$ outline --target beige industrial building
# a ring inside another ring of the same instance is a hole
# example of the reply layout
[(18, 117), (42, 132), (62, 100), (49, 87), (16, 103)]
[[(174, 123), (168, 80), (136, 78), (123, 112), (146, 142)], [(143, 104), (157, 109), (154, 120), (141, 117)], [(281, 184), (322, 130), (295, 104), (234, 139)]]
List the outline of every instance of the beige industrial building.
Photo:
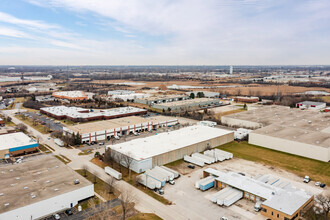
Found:
[(169, 132), (167, 132), (144, 138), (135, 139), (131, 141), (114, 145), (106, 146), (109, 148), (115, 153), (133, 158), (131, 169), (136, 172), (139, 173), (151, 168), (169, 163), (183, 158), (185, 155), (189, 155), (197, 152), (201, 152), (209, 148), (213, 148), (229, 142), (233, 141), (234, 137), (234, 133), (232, 131), (200, 125), (196, 125)]
[(22, 220), (43, 219), (52, 214), (66, 210), (75, 206), (81, 201), (94, 196), (94, 184), (93, 184), (53, 156), (45, 155), (28, 159), (24, 159), (22, 163), (11, 165), (0, 165), (0, 220), (9, 220), (18, 219)]
[(324, 113), (318, 112), (300, 110), (300, 109), (277, 106), (266, 106), (257, 109), (230, 115), (221, 117), (221, 123), (233, 127), (241, 127), (255, 129), (254, 131), (249, 134), (249, 143), (260, 146), (301, 156), (323, 161), (327, 162), (330, 161), (330, 114), (325, 112)]
[(99, 141), (109, 139), (112, 137), (120, 135), (127, 135), (131, 133), (138, 132), (147, 131), (161, 127), (170, 126), (174, 125), (178, 123), (178, 119), (170, 117), (160, 116), (150, 117), (146, 118), (135, 116), (129, 116), (131, 117), (126, 117), (95, 122), (85, 123), (67, 127), (63, 127), (63, 135), (76, 134), (81, 134), (81, 143), (90, 143), (93, 141)]
[(149, 97), (141, 99), (135, 99), (134, 102), (139, 103), (150, 105), (158, 104), (163, 103), (179, 101), (188, 99), (190, 97), (186, 95), (182, 95), (178, 94), (179, 95), (156, 95)]
[(176, 110), (184, 110), (193, 107), (206, 107), (215, 105), (219, 105), (219, 99), (203, 98), (197, 98), (195, 99), (191, 99), (173, 102), (162, 103), (158, 104), (154, 104), (153, 107), (159, 109), (166, 110), (170, 109), (175, 111)]

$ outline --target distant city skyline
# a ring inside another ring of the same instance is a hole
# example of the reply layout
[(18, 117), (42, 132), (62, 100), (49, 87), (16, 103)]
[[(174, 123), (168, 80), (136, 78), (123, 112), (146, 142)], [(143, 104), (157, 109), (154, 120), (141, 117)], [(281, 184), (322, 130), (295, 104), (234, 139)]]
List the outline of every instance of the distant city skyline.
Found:
[(275, 1), (267, 0), (161, 0), (157, 1), (147, 0), (129, 0), (125, 1), (111, 0), (0, 0), (0, 65), (226, 65), (230, 66), (241, 65), (330, 65), (330, 0), (279, 0)]

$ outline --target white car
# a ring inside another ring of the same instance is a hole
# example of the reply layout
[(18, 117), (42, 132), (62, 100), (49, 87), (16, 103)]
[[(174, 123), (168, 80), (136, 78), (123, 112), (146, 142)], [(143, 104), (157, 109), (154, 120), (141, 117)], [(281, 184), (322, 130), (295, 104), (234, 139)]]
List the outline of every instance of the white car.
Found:
[(137, 132), (134, 132), (135, 137), (136, 136), (137, 136), (141, 135)]
[(319, 182), (315, 182), (315, 186), (320, 186), (321, 183)]
[(228, 220), (228, 218), (226, 217), (221, 217), (220, 220)]
[(116, 141), (117, 140), (120, 140), (120, 137), (119, 136), (115, 136)]
[(59, 214), (54, 214), (53, 217), (57, 220), (61, 219), (60, 218)]

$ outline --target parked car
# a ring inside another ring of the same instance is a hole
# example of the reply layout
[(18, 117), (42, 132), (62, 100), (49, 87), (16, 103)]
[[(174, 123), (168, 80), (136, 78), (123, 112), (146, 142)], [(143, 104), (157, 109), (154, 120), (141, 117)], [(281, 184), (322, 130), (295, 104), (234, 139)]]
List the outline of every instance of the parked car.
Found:
[(315, 182), (315, 186), (320, 186), (321, 183), (319, 182)]
[(309, 176), (305, 176), (303, 182), (308, 183), (310, 182), (310, 177)]
[(321, 183), (320, 186), (322, 188), (324, 188), (326, 185), (327, 184)]
[(174, 180), (170, 180), (169, 183), (169, 184), (174, 185), (175, 183), (175, 181)]
[(195, 168), (195, 166), (190, 164), (189, 163), (188, 168), (193, 169)]
[(54, 214), (53, 217), (57, 220), (61, 219), (60, 218), (60, 215), (58, 214)]
[(243, 176), (245, 176), (245, 174), (241, 172), (237, 173)]
[(141, 135), (137, 132), (132, 133), (136, 136), (137, 136)]
[(73, 213), (71, 209), (68, 209), (64, 212), (68, 215), (72, 215)]
[(120, 137), (118, 136), (114, 136), (116, 140), (120, 140)]
[(220, 220), (228, 220), (228, 218), (226, 217), (221, 217)]
[(104, 142), (101, 142), (100, 141), (99, 146), (104, 145)]

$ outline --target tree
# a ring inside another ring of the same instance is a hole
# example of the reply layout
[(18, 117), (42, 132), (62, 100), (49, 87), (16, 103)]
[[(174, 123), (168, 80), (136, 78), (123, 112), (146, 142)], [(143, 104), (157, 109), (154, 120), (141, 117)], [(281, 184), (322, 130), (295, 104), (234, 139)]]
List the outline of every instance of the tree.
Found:
[(97, 182), (97, 172), (93, 172), (93, 183), (96, 184)]
[(112, 167), (113, 165), (114, 157), (113, 157), (111, 149), (107, 148), (109, 149), (106, 149), (104, 156), (104, 162), (106, 163), (110, 163)]
[(131, 179), (131, 167), (134, 160), (133, 159), (130, 152), (126, 155), (122, 155), (122, 161), (125, 167), (128, 169), (129, 173), (129, 179)]
[(100, 152), (96, 151), (98, 152), (95, 152), (94, 157), (96, 158), (100, 157)]
[(122, 220), (125, 220), (126, 218), (127, 213), (131, 210), (132, 210), (134, 206), (133, 207), (134, 197), (135, 197), (133, 193), (130, 189), (123, 189), (122, 187), (121, 192), (119, 197), (122, 208)]
[(88, 168), (87, 165), (83, 165), (82, 170), (83, 168), (83, 176), (86, 177), (87, 177), (87, 172)]
[(244, 104), (243, 109), (246, 110), (247, 110), (247, 106), (248, 105)]
[(328, 220), (328, 216), (330, 211), (330, 196), (328, 195), (324, 195), (320, 194), (316, 196), (314, 200), (315, 200), (315, 203), (313, 209), (316, 214), (319, 214), (324, 216), (324, 220)]
[(169, 106), (167, 110), (169, 111), (167, 112), (171, 112), (171, 108)]
[(17, 125), (17, 129), (18, 129), (23, 132), (26, 132), (27, 130), (27, 126), (22, 123), (20, 123)]
[(9, 122), (8, 123), (12, 121), (12, 118), (9, 116), (7, 116), (5, 120), (7, 121), (5, 122)]
[(111, 175), (107, 180), (106, 183), (108, 184), (109, 188), (109, 194), (113, 194), (114, 192), (114, 187), (116, 182), (115, 177), (114, 179)]
[(198, 92), (197, 95), (198, 98), (202, 98), (205, 97), (204, 93), (202, 92)]
[(37, 121), (38, 119), (37, 115), (33, 115), (32, 118), (33, 125), (36, 126), (37, 125)]
[(195, 94), (193, 93), (191, 93), (190, 96), (191, 99), (194, 99), (195, 98)]

